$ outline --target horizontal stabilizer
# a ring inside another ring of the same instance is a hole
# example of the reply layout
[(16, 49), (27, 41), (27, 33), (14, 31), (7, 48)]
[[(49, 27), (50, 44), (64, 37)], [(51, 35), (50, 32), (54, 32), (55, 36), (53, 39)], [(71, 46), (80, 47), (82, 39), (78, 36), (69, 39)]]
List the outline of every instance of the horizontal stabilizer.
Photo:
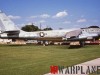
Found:
[(19, 34), (20, 32), (20, 30), (15, 30), (11, 31), (5, 31), (1, 33), (13, 34)]

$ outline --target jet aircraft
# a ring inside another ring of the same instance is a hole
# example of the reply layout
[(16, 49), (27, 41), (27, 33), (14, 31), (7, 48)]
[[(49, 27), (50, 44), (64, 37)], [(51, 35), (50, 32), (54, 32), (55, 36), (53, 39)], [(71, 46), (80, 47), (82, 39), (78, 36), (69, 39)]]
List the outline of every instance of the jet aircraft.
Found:
[(1, 30), (0, 28), (1, 33), (0, 34), (0, 38), (5, 39), (18, 39), (29, 40), (29, 39), (33, 40), (37, 40), (44, 41), (45, 44), (45, 41), (78, 41), (81, 43), (79, 44), (84, 44), (84, 41), (89, 40), (93, 40), (97, 38), (99, 38), (100, 34), (100, 28), (82, 28), (72, 29), (60, 30), (56, 30), (42, 31), (26, 32), (22, 30), (19, 29), (10, 19), (6, 14), (1, 11), (0, 12), (0, 26)]
[(18, 39), (31, 40), (29, 39), (34, 40), (38, 40), (42, 41), (40, 40), (45, 41), (62, 41), (62, 37), (64, 37), (66, 33), (77, 29), (60, 30), (56, 30), (42, 31), (27, 32), (21, 30), (17, 27), (16, 26), (10, 19), (6, 14), (1, 11), (0, 14), (0, 21), (1, 33), (0, 38), (7, 39)]

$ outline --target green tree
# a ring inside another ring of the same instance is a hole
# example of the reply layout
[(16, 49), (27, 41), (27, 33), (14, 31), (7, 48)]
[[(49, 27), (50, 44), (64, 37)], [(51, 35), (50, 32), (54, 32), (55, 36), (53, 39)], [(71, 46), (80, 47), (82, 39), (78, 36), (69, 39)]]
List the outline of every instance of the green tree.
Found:
[(50, 27), (48, 28), (47, 28), (42, 29), (46, 31), (49, 30), (54, 30)]
[(25, 31), (29, 32), (41, 30), (37, 27), (39, 26), (31, 25), (26, 25), (21, 28), (24, 32)]
[(99, 26), (89, 26), (91, 27), (87, 27), (90, 28), (99, 28)]

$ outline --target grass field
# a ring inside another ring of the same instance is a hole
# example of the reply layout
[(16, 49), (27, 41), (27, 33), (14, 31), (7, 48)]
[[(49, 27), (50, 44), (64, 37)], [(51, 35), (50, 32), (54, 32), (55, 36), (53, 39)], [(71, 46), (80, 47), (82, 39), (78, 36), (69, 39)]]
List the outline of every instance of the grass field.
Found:
[(68, 49), (68, 46), (39, 46), (30, 45), (26, 46), (18, 46), (0, 45), (0, 75), (42, 75), (46, 73), (50, 72), (50, 66), (53, 65), (65, 66), (69, 66), (77, 64), (90, 60), (100, 57), (100, 47), (99, 45), (95, 46), (97, 45), (91, 46), (93, 45), (89, 46), (86, 46), (82, 48), (74, 49)]

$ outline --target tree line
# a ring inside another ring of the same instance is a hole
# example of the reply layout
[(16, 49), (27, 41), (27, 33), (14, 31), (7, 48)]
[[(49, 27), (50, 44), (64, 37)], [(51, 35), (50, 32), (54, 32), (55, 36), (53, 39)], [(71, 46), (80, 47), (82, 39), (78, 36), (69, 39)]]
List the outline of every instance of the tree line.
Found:
[(45, 30), (43, 31), (50, 30), (54, 30), (50, 27), (44, 28), (45, 29), (40, 29), (39, 27), (32, 24), (33, 25), (26, 25), (21, 28), (21, 30), (29, 32), (38, 31), (42, 31)]
[[(26, 25), (21, 28), (21, 30), (29, 32), (38, 31), (42, 31), (53, 30), (51, 27), (47, 27), (43, 29), (40, 29), (39, 27), (32, 24), (30, 25)], [(99, 28), (99, 26), (90, 26), (87, 28)]]

